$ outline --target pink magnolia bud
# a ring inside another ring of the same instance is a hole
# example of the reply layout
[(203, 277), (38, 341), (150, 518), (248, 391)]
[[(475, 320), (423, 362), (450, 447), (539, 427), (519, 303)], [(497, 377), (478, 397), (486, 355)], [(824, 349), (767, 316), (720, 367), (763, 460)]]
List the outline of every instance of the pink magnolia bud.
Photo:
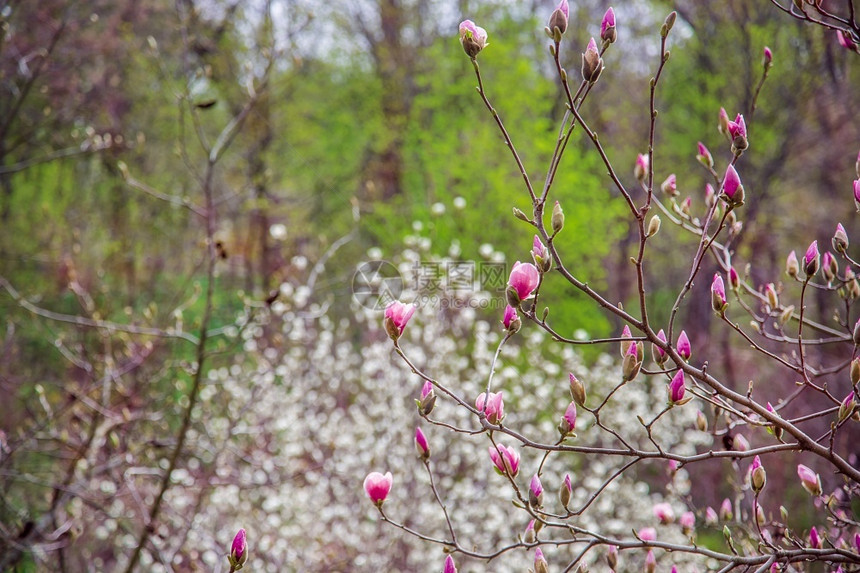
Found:
[(831, 253), (828, 251), (823, 254), (821, 268), (824, 277), (828, 284), (838, 275), (838, 263)]
[(753, 489), (757, 494), (766, 486), (766, 473), (761, 463), (759, 455), (755, 457), (750, 467), (750, 482)]
[(747, 131), (744, 118), (741, 114), (738, 114), (734, 121), (729, 121), (727, 127), (732, 143), (732, 150), (735, 155), (741, 155), (739, 154), (748, 148)]
[(436, 397), (434, 388), (431, 382), (428, 381), (424, 383), (420, 396), (420, 399), (416, 400), (417, 407), (422, 414), (426, 416), (431, 413), (435, 406)]
[(670, 504), (666, 503), (659, 503), (654, 505), (652, 509), (655, 517), (663, 524), (668, 524), (674, 522), (675, 518), (674, 512)]
[(504, 314), (502, 323), (506, 331), (512, 334), (517, 332), (521, 327), (521, 321), (517, 313), (515, 308), (507, 304)]
[(444, 565), (443, 573), (457, 573), (457, 571), (452, 555), (447, 555)]
[(716, 511), (712, 507), (708, 506), (705, 513), (705, 522), (712, 525), (718, 522), (719, 518)]
[(849, 245), (849, 241), (845, 229), (841, 223), (838, 223), (833, 237), (832, 238), (832, 246), (837, 253), (845, 253)]
[(465, 20), (459, 24), (459, 37), (464, 50), (470, 58), (475, 59), (480, 52), (488, 45), (487, 38), (488, 36), (486, 30), (477, 26), (470, 20)]
[(661, 185), (661, 190), (668, 195), (673, 197), (678, 195), (677, 189), (676, 176), (674, 173), (669, 175), (666, 179)]
[(854, 542), (855, 548), (858, 553), (860, 553), (860, 533), (855, 533), (854, 538)]
[(765, 45), (763, 52), (763, 66), (766, 68), (770, 68), (772, 65), (773, 57), (771, 49)]
[(537, 508), (543, 506), (543, 488), (540, 480), (537, 474), (534, 474), (530, 482), (529, 491), (529, 501), (532, 506)]
[(563, 229), (565, 217), (562, 209), (558, 200), (554, 205), (553, 210), (551, 216), (551, 225), (554, 235), (558, 233)]
[(742, 205), (745, 197), (744, 188), (738, 174), (733, 165), (730, 164), (727, 168), (724, 178), (722, 191), (724, 197), (730, 205)]
[(529, 521), (529, 522), (523, 534), (523, 541), (528, 544), (534, 543), (536, 540), (535, 524), (535, 520), (533, 519)]
[(719, 132), (723, 134), (727, 137), (731, 139), (729, 132), (729, 120), (728, 115), (725, 108), (721, 107), (719, 113), (719, 119), (718, 128)]
[(821, 540), (816, 528), (813, 526), (810, 531), (809, 537), (810, 545), (813, 549), (819, 549), (821, 546)]
[(858, 212), (860, 212), (860, 179), (854, 180), (853, 185), (853, 189), (855, 205)]
[(429, 459), (430, 455), (430, 450), (428, 442), (425, 435), (420, 428), (416, 428), (415, 435), (415, 446), (418, 453), (420, 459), (425, 460)]
[(548, 573), (548, 564), (540, 548), (535, 548), (534, 569), (534, 573)]
[(501, 475), (507, 474), (515, 478), (519, 469), (520, 457), (516, 450), (512, 447), (508, 448), (499, 443), (497, 447), (491, 446), (488, 448), (490, 457), (497, 471)]
[(624, 381), (631, 381), (637, 376), (641, 368), (642, 361), (639, 357), (639, 346), (635, 343), (630, 343), (627, 353), (624, 356), (622, 362), (622, 377)]
[(605, 44), (610, 44), (615, 42), (617, 38), (616, 25), (616, 19), (614, 11), (611, 6), (604, 14), (601, 24), (601, 38)]
[(802, 464), (798, 464), (797, 471), (799, 477), (801, 481), (801, 485), (812, 495), (818, 497), (822, 492), (822, 488), (820, 478), (820, 476), (808, 467)]
[(376, 506), (381, 506), (386, 499), (392, 486), (393, 480), (391, 472), (387, 472), (384, 475), (378, 472), (372, 472), (364, 479), (364, 489), (367, 495)]
[(678, 338), (676, 345), (676, 349), (678, 353), (685, 361), (689, 361), (691, 354), (691, 345), (688, 337), (685, 331), (682, 330)]
[(625, 340), (628, 339), (632, 339), (632, 333), (628, 325), (625, 324), (622, 330), (621, 337), (623, 339), (620, 346), (620, 352), (622, 357), (627, 354), (629, 350), (631, 345), (635, 344), (635, 342), (631, 340)]
[(529, 298), (537, 287), (540, 280), (540, 274), (537, 268), (531, 263), (522, 263), (517, 261), (513, 267), (509, 277), (507, 293), (509, 304), (514, 307), (518, 307), (521, 302)]
[(722, 315), (728, 305), (723, 279), (719, 273), (715, 273), (711, 288), (711, 297), (712, 307), (718, 314)]
[(696, 415), (696, 426), (699, 431), (704, 432), (708, 431), (708, 422), (707, 418), (703, 412), (699, 410)]
[(656, 558), (652, 550), (649, 550), (646, 556), (645, 565), (645, 573), (654, 573), (656, 569)]
[[(652, 344), (652, 358), (656, 363), (662, 367), (666, 361), (668, 356), (666, 352), (661, 348), (655, 344)], [(665, 333), (661, 328), (657, 334), (658, 339), (665, 343), (667, 341)]]
[(679, 370), (674, 376), (668, 386), (669, 403), (673, 405), (681, 403), (684, 398), (685, 390), (685, 380), (683, 370)]
[(559, 498), (561, 503), (563, 507), (567, 508), (572, 496), (572, 484), (571, 479), (569, 474), (566, 474), (564, 479), (562, 485), (559, 490)]
[(799, 270), (799, 264), (796, 253), (793, 249), (789, 254), (786, 259), (786, 275), (793, 277), (797, 277)]
[(713, 168), (714, 164), (714, 161), (711, 153), (708, 149), (702, 142), (698, 142), (697, 157), (696, 155), (697, 160), (707, 168)]
[(719, 515), (721, 520), (726, 521), (732, 520), (733, 516), (733, 510), (731, 502), (728, 498), (725, 498), (721, 504), (720, 511)]
[(607, 549), (607, 562), (611, 570), (615, 570), (617, 565), (618, 557), (618, 547), (614, 545), (609, 545)]
[(406, 326), (416, 309), (415, 305), (407, 304), (396, 300), (387, 305), (384, 315), (384, 326), (390, 338), (395, 341), (398, 340)]
[(644, 182), (647, 176), (649, 168), (649, 160), (648, 155), (644, 154), (638, 154), (636, 160), (634, 167), (634, 175), (636, 179), (640, 182)]
[(736, 451), (749, 451), (750, 445), (746, 438), (741, 434), (736, 434), (733, 439), (733, 449)]
[(656, 530), (652, 527), (646, 527), (638, 531), (638, 536), (641, 540), (646, 542), (651, 541), (655, 541), (657, 537)]
[(239, 529), (232, 542), (230, 555), (229, 555), (228, 559), (233, 569), (238, 570), (242, 568), (246, 562), (248, 557), (246, 539), (246, 532), (244, 528)]
[(839, 423), (847, 419), (852, 415), (856, 404), (855, 395), (852, 389), (845, 398), (840, 405), (837, 416)]
[(845, 33), (841, 30), (836, 30), (836, 34), (838, 42), (844, 49), (854, 50), (854, 43), (850, 37), (850, 36)]
[[(476, 407), (478, 411), (485, 411), (488, 422), (492, 424), (499, 424), (504, 417), (504, 411), (503, 392), (495, 393), (491, 392), (488, 400), (486, 393), (480, 394), (476, 400)], [(486, 412), (485, 409), (485, 401), (486, 403)]]
[(708, 207), (711, 208), (716, 201), (716, 195), (715, 191), (713, 187), (710, 183), (707, 183), (705, 189), (705, 202)]
[(576, 417), (577, 417), (576, 402), (571, 401), (568, 406), (559, 424), (558, 429), (562, 437), (566, 437), (572, 434), (575, 429)]
[(559, 40), (562, 33), (563, 35), (568, 26), (569, 14), (569, 9), (568, 0), (561, 0), (561, 1), (550, 17), (548, 25), (549, 30), (554, 34), (554, 31), (557, 27), (559, 31)]
[(779, 305), (778, 296), (775, 285), (772, 283), (768, 283), (765, 289), (765, 293), (768, 304), (770, 308), (774, 310), (778, 309)]
[(817, 241), (816, 239), (809, 246), (804, 256), (804, 270), (808, 279), (816, 274), (820, 267), (820, 256)]
[(546, 272), (550, 270), (552, 264), (552, 260), (547, 247), (542, 243), (539, 237), (535, 234), (533, 242), (532, 254), (536, 267), (542, 272)]
[(684, 534), (689, 535), (694, 530), (695, 526), (695, 515), (692, 511), (688, 511), (683, 513), (679, 519), (679, 523), (681, 527)]
[(571, 396), (574, 401), (581, 406), (584, 406), (587, 397), (584, 385), (575, 377), (573, 373), (569, 373), (569, 384)]
[(732, 289), (736, 291), (740, 288), (740, 281), (738, 273), (734, 267), (730, 267), (729, 274), (729, 283)]
[(585, 51), (582, 55), (582, 62), (581, 71), (583, 79), (587, 82), (592, 84), (597, 81), (603, 69), (604, 65), (602, 58), (601, 58), (594, 38), (592, 37), (589, 42)]

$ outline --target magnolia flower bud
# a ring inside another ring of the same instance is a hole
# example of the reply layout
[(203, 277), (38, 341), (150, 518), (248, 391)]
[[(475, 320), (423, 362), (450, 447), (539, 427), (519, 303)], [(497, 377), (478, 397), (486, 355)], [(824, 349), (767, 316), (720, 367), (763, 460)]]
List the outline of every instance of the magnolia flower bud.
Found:
[[(860, 212), (860, 179), (854, 180), (853, 185), (853, 190), (855, 205), (858, 212)], [(860, 172), (858, 172), (858, 176), (860, 176)]]
[(757, 493), (761, 492), (765, 486), (767, 477), (764, 468), (761, 463), (759, 456), (755, 456), (750, 468), (750, 483), (754, 491)]
[(595, 40), (591, 37), (586, 50), (582, 55), (582, 64), (581, 71), (583, 79), (589, 83), (595, 83), (599, 77), (603, 69), (604, 65), (603, 61), (599, 54)]
[(715, 273), (711, 288), (711, 301), (713, 310), (722, 316), (728, 304), (723, 280), (719, 273)]
[(792, 250), (787, 257), (786, 262), (786, 275), (796, 278), (798, 274), (799, 270), (799, 263), (796, 255), (796, 251)]
[(802, 464), (798, 464), (797, 471), (799, 477), (801, 481), (801, 485), (812, 495), (818, 497), (822, 492), (822, 488), (820, 478), (820, 476), (808, 467)]
[(703, 412), (699, 410), (696, 415), (696, 425), (698, 430), (705, 433), (708, 429), (708, 423), (707, 418)]
[(429, 415), (434, 408), (436, 399), (435, 391), (431, 382), (427, 381), (423, 386), (421, 391), (420, 398), (416, 400), (416, 404), (420, 412), (425, 416)]
[(523, 541), (528, 544), (533, 544), (536, 540), (535, 521), (533, 518), (528, 524), (524, 532), (523, 537)]
[(636, 179), (640, 182), (644, 182), (647, 176), (649, 168), (649, 160), (648, 155), (642, 154), (638, 154), (634, 167), (634, 175)]
[(533, 508), (538, 508), (543, 506), (543, 488), (540, 479), (536, 473), (531, 480), (529, 488), (529, 502)]
[(721, 107), (719, 113), (718, 131), (723, 134), (730, 139), (730, 136), (728, 128), (729, 124), (729, 120), (728, 115), (725, 108)]
[(615, 13), (611, 6), (605, 13), (601, 23), (601, 38), (605, 44), (603, 45), (614, 43), (617, 38)]
[[(655, 344), (652, 344), (651, 348), (652, 352), (652, 358), (658, 365), (662, 367), (665, 363), (668, 357), (667, 353), (661, 348)], [(667, 341), (665, 333), (662, 328), (657, 334), (657, 338), (665, 343)]]
[(685, 535), (690, 535), (694, 531), (695, 527), (695, 515), (692, 511), (688, 511), (683, 513), (679, 519), (679, 524), (681, 525), (682, 531)]
[(763, 52), (763, 67), (768, 70), (772, 65), (773, 57), (771, 49), (765, 45)]
[(564, 225), (564, 214), (560, 205), (558, 201), (556, 201), (552, 211), (551, 220), (551, 226), (553, 230), (554, 234), (559, 233), (562, 229)]
[(685, 383), (684, 372), (679, 369), (668, 386), (668, 395), (669, 403), (673, 405), (682, 403), (685, 392)]
[(628, 351), (624, 356), (622, 363), (622, 377), (625, 382), (632, 380), (637, 376), (641, 367), (641, 360), (639, 360), (638, 355), (637, 346), (631, 343)]
[(852, 386), (857, 385), (860, 380), (860, 357), (853, 359), (850, 366), (850, 378)]
[(673, 173), (668, 176), (661, 185), (661, 190), (669, 196), (673, 197), (678, 195), (677, 188), (676, 175)]
[(698, 142), (697, 147), (698, 152), (696, 156), (697, 160), (703, 165), (710, 170), (714, 165), (714, 161), (711, 153), (708, 149), (702, 142)]
[(778, 296), (775, 287), (774, 283), (767, 283), (765, 291), (767, 302), (771, 309), (776, 310), (779, 306)]
[(738, 174), (733, 165), (730, 164), (726, 170), (723, 182), (723, 197), (730, 206), (738, 206), (743, 204), (745, 196), (744, 189)]
[(534, 573), (548, 573), (548, 564), (540, 548), (536, 548), (535, 551), (534, 569)]
[(569, 379), (571, 398), (579, 405), (584, 407), (587, 395), (583, 384), (575, 377), (573, 373), (569, 373)]
[(744, 118), (741, 114), (737, 114), (735, 121), (728, 121), (728, 128), (729, 134), (732, 140), (732, 152), (738, 157), (742, 152), (748, 148), (747, 132)]
[(424, 461), (428, 460), (430, 457), (430, 450), (428, 442), (424, 434), (420, 428), (416, 428), (414, 441), (415, 445), (419, 458)]
[(443, 573), (458, 573), (452, 556), (448, 555), (446, 558), (444, 566)]
[(672, 11), (666, 18), (661, 28), (661, 37), (666, 38), (674, 25), (677, 15), (676, 11)]
[(816, 239), (809, 246), (804, 256), (804, 270), (808, 279), (816, 274), (820, 267), (820, 256), (817, 241)]
[(650, 219), (649, 223), (646, 236), (650, 237), (655, 235), (659, 232), (661, 225), (661, 218), (656, 214)]
[(239, 529), (232, 542), (230, 555), (228, 556), (228, 560), (231, 566), (232, 570), (237, 571), (242, 569), (247, 560), (248, 555), (245, 528)]
[(846, 232), (842, 224), (838, 222), (832, 241), (832, 246), (837, 253), (845, 253), (849, 245), (849, 240)]
[(416, 309), (415, 305), (406, 304), (399, 301), (392, 301), (386, 308), (384, 315), (384, 326), (387, 333), (392, 340), (397, 341), (401, 335), (406, 326)]
[(559, 31), (559, 41), (561, 36), (566, 30), (568, 25), (569, 13), (569, 9), (568, 0), (561, 0), (561, 1), (550, 17), (548, 25), (549, 30), (555, 34), (554, 30), (557, 28)]
[(569, 436), (574, 432), (577, 414), (575, 402), (570, 402), (559, 424), (558, 429), (563, 438)]
[(480, 52), (488, 45), (487, 38), (487, 33), (485, 29), (477, 26), (470, 20), (465, 20), (459, 24), (459, 31), (460, 41), (466, 54), (474, 60)]
[(838, 421), (841, 423), (853, 414), (855, 407), (856, 403), (855, 399), (855, 395), (852, 390), (841, 403), (838, 412)]
[(613, 545), (609, 545), (607, 552), (607, 562), (611, 570), (615, 570), (618, 560), (618, 550), (617, 546)]
[(559, 499), (563, 507), (567, 509), (572, 497), (572, 485), (570, 476), (567, 473), (559, 490)]
[(678, 353), (685, 361), (689, 361), (691, 357), (691, 344), (687, 335), (685, 331), (682, 330), (677, 340), (676, 349)]

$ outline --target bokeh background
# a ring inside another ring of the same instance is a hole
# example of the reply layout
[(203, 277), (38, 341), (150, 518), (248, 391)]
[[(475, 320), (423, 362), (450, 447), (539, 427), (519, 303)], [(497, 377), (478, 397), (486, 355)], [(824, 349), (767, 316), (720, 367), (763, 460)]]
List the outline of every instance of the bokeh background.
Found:
[[(532, 210), (519, 173), (475, 88), (474, 70), (456, 38), (457, 23), (467, 16), (488, 30), (490, 46), (478, 56), (488, 94), (503, 119), (533, 180), (542, 182), (565, 108), (542, 29), (554, 3), (447, 0), (310, 1), (12, 0), (0, 3), (0, 487), (0, 569), (23, 571), (123, 570), (144, 526), (152, 528), (140, 564), (150, 571), (226, 570), (229, 542), (238, 527), (247, 528), (254, 571), (418, 571), (442, 569), (442, 551), (381, 524), (360, 488), (368, 470), (395, 472), (391, 516), (441, 537), (446, 531), (412, 447), (419, 379), (403, 367), (380, 327), (382, 312), (354, 296), (354, 276), (360, 261), (389, 260), (403, 277), (402, 299), (423, 301), (403, 347), (427, 371), (473, 397), (483, 385), (500, 333), (502, 290), (477, 276), (465, 286), (446, 274), (450, 263), (509, 266), (528, 257), (532, 235), (511, 209)], [(738, 167), (748, 195), (733, 259), (755, 285), (781, 281), (786, 254), (814, 240), (827, 246), (837, 222), (857, 231), (851, 188), (860, 141), (860, 56), (841, 47), (832, 31), (800, 24), (762, 0), (677, 1), (617, 0), (618, 41), (605, 55), (606, 68), (582, 110), (627, 186), (635, 188), (632, 165), (648, 145), (648, 83), (656, 68), (660, 25), (670, 9), (679, 13), (670, 41), (671, 57), (658, 88), (655, 183), (675, 172), (681, 197), (691, 196), (693, 215), (704, 215), (707, 174), (695, 160), (697, 140), (705, 143), (723, 166), (731, 153), (716, 124), (720, 107), (746, 114), (751, 145)], [(612, 301), (636, 306), (629, 258), (639, 239), (591, 143), (577, 131), (570, 142), (549, 198), (564, 206), (567, 224), (556, 242), (576, 274)], [(503, 355), (499, 378), (513, 419), (551, 440), (570, 370), (599, 389), (615, 380), (616, 347), (559, 348), (527, 326)], [(456, 437), (435, 428), (428, 431), (441, 485), (465, 534), (484, 550), (514, 539), (525, 525), (509, 503), (504, 481), (490, 472), (485, 439)], [(633, 473), (586, 518), (627, 533), (631, 524), (651, 524), (650, 507), (670, 494), (679, 511), (720, 505), (740, 469), (728, 462), (672, 474), (656, 464)], [(795, 381), (785, 372), (758, 362), (717, 323), (710, 308), (709, 281), (700, 281), (682, 307), (680, 323), (691, 337), (695, 356), (739, 389), (754, 379), (774, 401), (790, 391)], [(653, 322), (666, 322), (696, 244), (665, 222), (646, 267)], [(556, 329), (571, 336), (608, 336), (623, 326), (567, 285), (550, 280), (541, 291)], [(145, 522), (176, 440), (201, 354), (183, 333), (199, 334), (209, 282), (214, 288), (200, 399), (158, 520)], [(562, 43), (562, 62), (576, 76), (581, 54), (610, 3), (584, 0), (571, 4), (570, 27)], [(557, 480), (570, 472), (584, 495), (618, 460), (556, 459), (547, 471)], [(768, 473), (779, 503), (797, 504), (798, 525), (807, 525), (810, 511), (786, 461), (786, 474)], [(712, 443), (694, 428), (692, 408), (664, 427), (665, 439), (683, 449)], [(631, 389), (627, 404), (657, 412), (664, 399), (662, 381)], [(487, 564), (464, 562), (460, 570), (523, 570), (530, 557), (517, 554)], [(774, 52), (774, 65), (752, 109), (765, 45)], [(206, 222), (212, 223), (218, 258), (212, 277), (207, 271)], [(833, 313), (834, 300), (822, 293), (809, 304), (826, 322)], [(209, 152), (236, 116), (242, 120), (214, 161)], [(471, 422), (448, 403), (437, 414), (465, 427)], [(416, 274), (429, 268), (442, 270), (432, 290)], [(213, 209), (200, 211), (207, 174)], [(600, 444), (602, 437), (584, 428), (582, 442)], [(128, 326), (124, 329), (91, 327), (100, 321)], [(618, 424), (630, 417), (619, 403)]]

